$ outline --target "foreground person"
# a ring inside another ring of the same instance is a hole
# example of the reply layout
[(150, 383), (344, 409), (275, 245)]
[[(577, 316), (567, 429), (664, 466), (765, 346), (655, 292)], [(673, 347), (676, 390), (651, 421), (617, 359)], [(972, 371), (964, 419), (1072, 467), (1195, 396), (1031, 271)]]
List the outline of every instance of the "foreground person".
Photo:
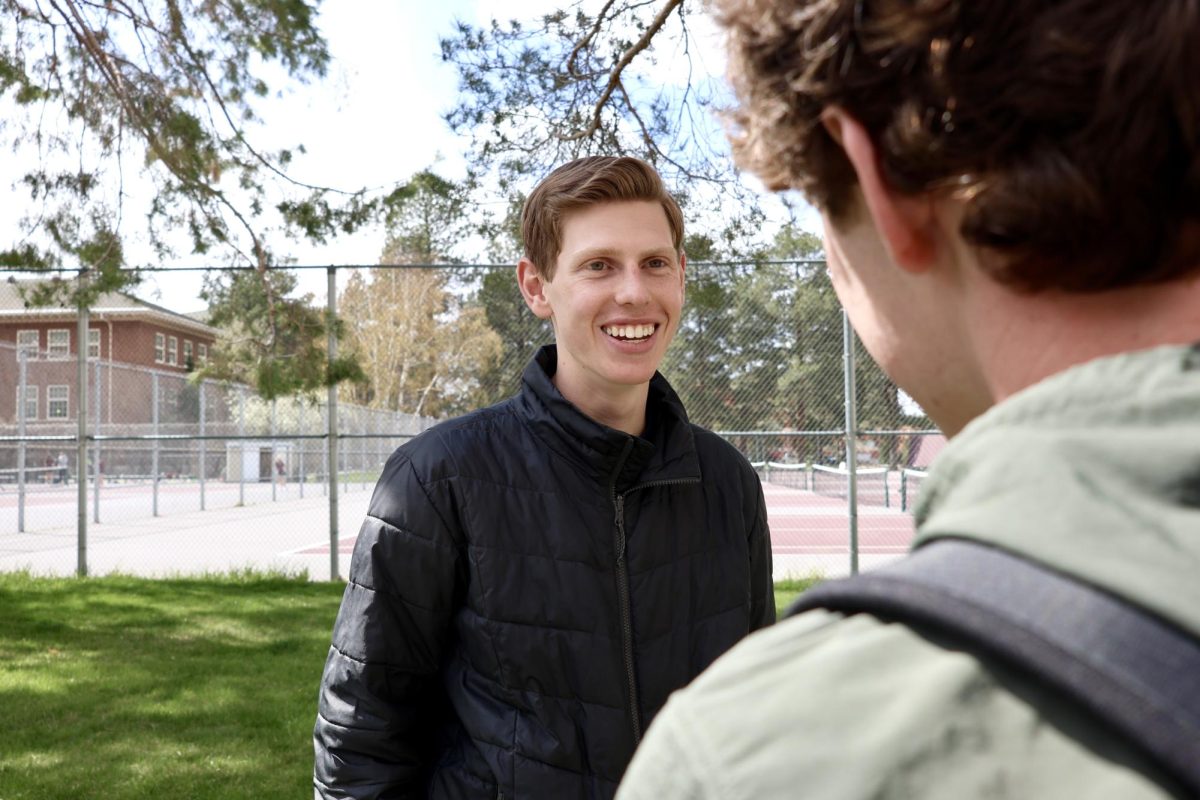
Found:
[[(739, 97), (735, 155), (772, 189), (799, 188), (823, 211), (828, 265), (836, 291), (869, 352), (952, 438), (921, 488), (914, 553), (901, 570), (952, 544), (1043, 567), (1176, 629), (1191, 648), (1200, 634), (1200, 213), (1200, 8), (1191, 2), (803, 0), (717, 0), (729, 36), (731, 76)], [(1111, 798), (1115, 800), (1194, 796), (1135, 736), (1121, 735), (1037, 675), (975, 651), (923, 625), (819, 609), (800, 614), (746, 640), (666, 705), (634, 759), (618, 796), (623, 800), (812, 798)], [(1090, 634), (1106, 644), (1118, 631), (1101, 629)], [(1193, 768), (1200, 755), (1194, 728), (1190, 743)], [(1193, 679), (1164, 668), (1168, 681)], [(1034, 618), (1070, 610), (1045, 607)]]

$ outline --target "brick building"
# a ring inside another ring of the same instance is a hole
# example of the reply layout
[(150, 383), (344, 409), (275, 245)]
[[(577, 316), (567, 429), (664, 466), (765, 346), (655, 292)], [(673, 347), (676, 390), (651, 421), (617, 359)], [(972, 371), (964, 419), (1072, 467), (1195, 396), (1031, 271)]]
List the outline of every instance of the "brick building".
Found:
[[(108, 423), (136, 424), (150, 422), (151, 408), (136, 384), (149, 383), (153, 372), (182, 385), (188, 373), (207, 359), (218, 337), (218, 330), (196, 319), (122, 293), (114, 292), (101, 295), (89, 313), (87, 348), (88, 360), (110, 366), (100, 399), (101, 421)], [(62, 307), (26, 308), (19, 289), (34, 282), (9, 279), (0, 282), (0, 424), (13, 425), (17, 420), (19, 353), (26, 354), (26, 423), (64, 422), (75, 418), (75, 384), (77, 373), (78, 330), (76, 310)]]

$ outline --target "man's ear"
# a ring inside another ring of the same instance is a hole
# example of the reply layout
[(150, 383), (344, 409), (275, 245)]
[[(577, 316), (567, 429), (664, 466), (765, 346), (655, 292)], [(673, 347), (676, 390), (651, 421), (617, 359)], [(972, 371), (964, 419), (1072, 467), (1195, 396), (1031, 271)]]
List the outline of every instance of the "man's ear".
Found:
[(931, 265), (935, 254), (936, 221), (928, 195), (909, 196), (901, 195), (887, 183), (880, 169), (877, 151), (869, 135), (860, 122), (840, 107), (832, 106), (822, 112), (821, 121), (830, 135), (842, 148), (856, 173), (866, 208), (896, 265), (912, 272), (923, 272)]
[(522, 258), (517, 264), (517, 278), (519, 287), (523, 297), (528, 306), (535, 315), (542, 319), (549, 319), (552, 314), (552, 307), (544, 292), (546, 282), (534, 263), (526, 258)]

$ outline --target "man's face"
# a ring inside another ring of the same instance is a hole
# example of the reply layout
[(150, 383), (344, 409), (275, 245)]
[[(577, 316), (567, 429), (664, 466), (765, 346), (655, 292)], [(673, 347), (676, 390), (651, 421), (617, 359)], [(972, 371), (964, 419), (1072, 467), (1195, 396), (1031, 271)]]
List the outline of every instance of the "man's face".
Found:
[(580, 398), (606, 399), (619, 397), (631, 387), (647, 384), (660, 364), (678, 325), (684, 294), (684, 259), (675, 248), (667, 216), (659, 203), (648, 200), (597, 204), (570, 213), (562, 220), (560, 249), (552, 281), (542, 283), (543, 303), (534, 306), (535, 314), (553, 320), (560, 364), (554, 381), (566, 397), (580, 406)]

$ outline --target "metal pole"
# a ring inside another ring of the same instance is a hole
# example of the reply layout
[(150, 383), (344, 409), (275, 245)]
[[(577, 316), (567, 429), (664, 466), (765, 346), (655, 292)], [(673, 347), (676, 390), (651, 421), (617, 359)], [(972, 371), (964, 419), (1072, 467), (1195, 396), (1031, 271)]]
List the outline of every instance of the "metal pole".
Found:
[(244, 438), (245, 434), (245, 420), (246, 386), (239, 386), (239, 416), (238, 427), (239, 439), (238, 446), (239, 468), (239, 507), (245, 506), (245, 470), (246, 460), (245, 455), (247, 442)]
[(18, 350), (18, 418), (18, 451), (17, 470), (18, 492), (18, 532), (25, 532), (26, 454), (26, 444), (24, 439), (26, 435), (27, 395), (27, 357), (26, 350)]
[[(93, 522), (100, 523), (99, 512), (101, 472), (100, 464), (101, 454), (101, 445), (99, 441), (94, 441), (92, 447), (93, 459), (92, 463), (93, 483)], [(101, 377), (100, 366), (97, 360), (95, 366), (94, 393), (96, 417), (96, 434), (102, 433), (101, 398)]]
[[(328, 439), (329, 461), (329, 517), (330, 539), (330, 572), (331, 580), (338, 580), (340, 576), (338, 566), (338, 482), (337, 387), (331, 381), (328, 387)], [(327, 350), (327, 368), (331, 369), (336, 356), (337, 340), (335, 327), (336, 313), (336, 296), (337, 284), (335, 267), (331, 266), (327, 268), (328, 345)]]
[(207, 440), (203, 438), (206, 434), (206, 394), (203, 380), (199, 385), (199, 434), (201, 438), (199, 444), (199, 468), (200, 511), (206, 510), (206, 472), (207, 450)]
[(159, 422), (159, 376), (158, 372), (152, 372), (152, 425), (155, 438), (152, 445), (152, 493), (153, 517), (159, 516), (160, 449), (160, 440), (156, 437), (160, 435)]
[(277, 481), (277, 474), (276, 461), (278, 460), (276, 434), (277, 435), (276, 415), (277, 413), (277, 402), (275, 398), (272, 398), (271, 403), (270, 428), (271, 444), (271, 498), (273, 502), (277, 499), (276, 487)]
[[(298, 462), (299, 498), (304, 499), (305, 471), (305, 466), (304, 459), (307, 446), (307, 440), (297, 440)], [(295, 400), (297, 412), (297, 428), (299, 433), (305, 434), (304, 419), (304, 401), (298, 398)]]
[[(88, 308), (81, 303), (78, 308), (77, 317), (77, 373), (76, 378), (77, 430), (77, 576), (87, 577), (87, 497), (86, 474), (87, 452), (87, 399), (88, 395), (86, 345), (88, 323)], [(87, 285), (87, 270), (79, 270), (79, 285), (81, 292)]]
[(859, 554), (858, 531), (856, 438), (857, 434), (855, 366), (854, 351), (854, 333), (847, 315), (843, 309), (844, 366), (845, 398), (845, 447), (847, 466), (847, 493), (850, 548), (850, 574), (857, 574), (859, 570), (858, 558)]

